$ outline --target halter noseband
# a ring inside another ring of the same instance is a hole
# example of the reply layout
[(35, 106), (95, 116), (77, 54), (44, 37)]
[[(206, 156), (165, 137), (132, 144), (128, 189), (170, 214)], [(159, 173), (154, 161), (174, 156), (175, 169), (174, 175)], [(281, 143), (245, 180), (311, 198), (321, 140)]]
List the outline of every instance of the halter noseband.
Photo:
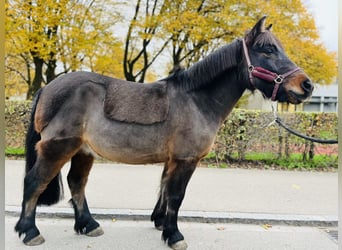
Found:
[(297, 67), (291, 70), (284, 74), (279, 74), (270, 71), (261, 67), (255, 66), (252, 65), (249, 57), (248, 50), (245, 39), (243, 37), (242, 41), (244, 53), (247, 62), (249, 75), (250, 82), (252, 86), (256, 89), (256, 85), (255, 87), (253, 76), (269, 82), (274, 82), (274, 87), (271, 99), (273, 101), (275, 101), (276, 95), (280, 86), (285, 78), (289, 76), (295, 72), (301, 70), (299, 67)]

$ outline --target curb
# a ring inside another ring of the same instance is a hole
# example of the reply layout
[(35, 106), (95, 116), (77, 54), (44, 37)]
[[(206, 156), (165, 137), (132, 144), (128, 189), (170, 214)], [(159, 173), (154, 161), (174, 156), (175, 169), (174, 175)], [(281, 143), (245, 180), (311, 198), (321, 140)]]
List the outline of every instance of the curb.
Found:
[[(219, 212), (197, 211), (179, 211), (179, 221), (207, 223), (224, 223), (247, 224), (261, 224), (280, 225), (303, 226), (326, 227), (336, 227), (338, 224), (338, 220), (337, 216), (325, 215), (301, 215), (279, 214), (253, 213), (237, 213)], [(91, 212), (94, 218), (100, 219), (133, 220), (150, 220), (150, 216), (153, 210), (125, 209), (92, 208)], [(37, 218), (74, 218), (74, 213), (72, 208), (56, 207), (53, 208), (49, 207), (37, 207)], [(5, 215), (20, 217), (21, 206), (11, 206), (5, 205)]]

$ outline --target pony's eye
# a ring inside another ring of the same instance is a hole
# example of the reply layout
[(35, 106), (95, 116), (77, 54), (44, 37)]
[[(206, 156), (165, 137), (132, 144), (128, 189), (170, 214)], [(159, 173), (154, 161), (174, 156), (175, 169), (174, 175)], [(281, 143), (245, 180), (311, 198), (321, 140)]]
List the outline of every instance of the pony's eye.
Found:
[(262, 54), (269, 55), (275, 52), (277, 50), (272, 46), (259, 46), (261, 47), (257, 47), (256, 50), (257, 52)]
[(264, 47), (261, 49), (262, 53), (270, 54), (274, 52), (274, 49), (271, 47)]

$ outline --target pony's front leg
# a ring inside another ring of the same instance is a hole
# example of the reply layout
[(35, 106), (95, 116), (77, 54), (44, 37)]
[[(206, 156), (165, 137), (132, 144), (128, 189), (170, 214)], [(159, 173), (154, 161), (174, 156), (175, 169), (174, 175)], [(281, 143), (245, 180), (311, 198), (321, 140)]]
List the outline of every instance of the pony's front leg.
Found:
[(165, 186), (167, 170), (167, 163), (165, 163), (161, 179), (161, 183), (159, 197), (157, 202), (151, 215), (151, 221), (153, 221), (156, 229), (160, 230), (164, 230), (163, 229), (164, 220), (166, 215), (166, 210), (165, 191)]
[(165, 242), (173, 249), (182, 250), (187, 248), (187, 244), (184, 240), (184, 236), (179, 231), (177, 222), (179, 209), (183, 200), (185, 193), (186, 187), (196, 167), (198, 160), (173, 160), (168, 163), (166, 175), (165, 179), (165, 183), (164, 192), (166, 204), (166, 215), (164, 219), (163, 231), (162, 236)]
[(75, 214), (75, 222), (74, 229), (77, 233), (84, 234), (88, 236), (99, 236), (104, 233), (98, 222), (95, 221), (91, 215), (89, 210), (85, 196), (85, 187), (87, 182), (88, 176), (92, 166), (93, 162), (93, 156), (84, 152), (80, 151), (76, 155), (72, 157), (70, 170), (67, 177), (68, 182), (72, 197), (71, 201), (70, 201), (73, 206)]

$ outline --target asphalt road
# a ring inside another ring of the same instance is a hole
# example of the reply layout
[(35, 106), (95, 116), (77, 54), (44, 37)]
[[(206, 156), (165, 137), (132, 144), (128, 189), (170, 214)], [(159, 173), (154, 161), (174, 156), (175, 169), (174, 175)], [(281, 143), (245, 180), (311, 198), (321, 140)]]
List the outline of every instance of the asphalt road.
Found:
[[(326, 231), (335, 229), (333, 228), (326, 228), (272, 225), (256, 225), (217, 223), (212, 223), (180, 222), (179, 226), (185, 237), (189, 250), (304, 250), (337, 250), (337, 243)], [(25, 246), (14, 232), (13, 228), (17, 220), (17, 217), (6, 216), (5, 245), (6, 250), (28, 249), (37, 250), (73, 250), (88, 250), (92, 249), (101, 250), (165, 250), (169, 249), (161, 239), (161, 232), (154, 229), (152, 223), (147, 221), (98, 220), (106, 233), (102, 236), (94, 238), (75, 234), (73, 230), (73, 220), (69, 219), (51, 218), (41, 218), (37, 220), (41, 233), (45, 237), (46, 242), (40, 246), (30, 247)]]
[[(180, 228), (190, 249), (201, 250), (218, 250), (222, 249), (235, 250), (302, 250), (337, 250), (337, 240), (328, 231), (335, 232), (337, 221), (337, 173), (320, 173), (261, 170), (197, 168), (189, 184), (185, 199), (180, 211)], [(70, 196), (65, 179), (69, 166), (64, 166), (63, 171), (65, 194), (65, 199), (58, 204), (50, 207), (38, 207), (37, 225), (46, 242), (40, 246), (33, 247), (34, 250), (47, 249), (87, 249), (142, 250), (169, 249), (161, 240), (161, 232), (154, 229), (152, 224), (148, 219), (157, 198), (162, 167), (157, 165), (138, 166), (114, 164), (95, 164), (90, 176), (86, 191), (91, 213), (97, 217), (106, 234), (96, 238), (91, 238), (81, 235), (76, 235), (73, 230), (72, 209), (68, 203)], [(19, 216), (22, 193), (22, 186), (24, 171), (24, 161), (5, 161), (5, 229), (6, 249), (32, 249), (23, 245), (14, 230), (14, 226)]]

